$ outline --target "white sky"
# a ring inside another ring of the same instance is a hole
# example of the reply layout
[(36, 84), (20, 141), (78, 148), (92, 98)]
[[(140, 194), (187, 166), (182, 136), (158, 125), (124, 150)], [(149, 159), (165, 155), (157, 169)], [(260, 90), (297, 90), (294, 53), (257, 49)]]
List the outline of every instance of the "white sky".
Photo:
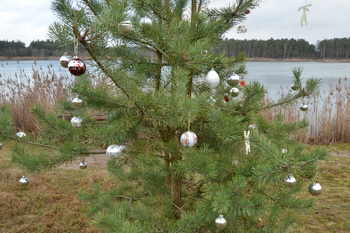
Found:
[[(308, 18), (308, 25), (301, 28), (300, 19), (303, 13), (297, 9), (306, 4), (306, 0), (265, 0), (262, 4), (248, 15), (247, 19), (243, 24), (247, 29), (247, 33), (241, 34), (237, 34), (236, 28), (232, 29), (226, 36), (227, 38), (244, 39), (275, 39), (286, 38), (305, 39), (311, 43), (315, 44), (317, 40), (337, 38), (350, 37), (350, 0), (307, 0), (307, 4), (312, 4), (307, 14)], [(24, 42), (28, 45), (32, 40), (44, 40), (48, 39), (47, 35), (48, 27), (56, 18), (50, 8), (51, 4), (51, 0), (0, 0), (0, 40), (20, 40)], [(211, 0), (211, 6), (226, 6), (235, 2), (235, 0)]]

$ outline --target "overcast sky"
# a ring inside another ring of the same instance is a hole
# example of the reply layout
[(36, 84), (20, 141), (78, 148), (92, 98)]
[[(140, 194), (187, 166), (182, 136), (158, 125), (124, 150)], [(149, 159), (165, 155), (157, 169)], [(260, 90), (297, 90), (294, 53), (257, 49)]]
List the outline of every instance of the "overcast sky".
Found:
[[(308, 26), (300, 26), (300, 19), (303, 13), (297, 9), (306, 5), (306, 0), (265, 0), (259, 7), (255, 9), (248, 15), (247, 20), (241, 25), (248, 29), (246, 33), (238, 34), (236, 28), (232, 29), (226, 36), (227, 38), (244, 39), (268, 39), (272, 38), (276, 39), (285, 38), (305, 39), (311, 43), (315, 44), (317, 40), (337, 38), (350, 37), (350, 0), (307, 0), (307, 3), (312, 5), (307, 13), (308, 21)], [(48, 39), (47, 35), (48, 27), (56, 18), (50, 8), (51, 0), (0, 0), (0, 40), (20, 40), (24, 42), (28, 45), (31, 41), (39, 39), (44, 40)], [(211, 6), (226, 6), (235, 2), (235, 0), (211, 0)]]

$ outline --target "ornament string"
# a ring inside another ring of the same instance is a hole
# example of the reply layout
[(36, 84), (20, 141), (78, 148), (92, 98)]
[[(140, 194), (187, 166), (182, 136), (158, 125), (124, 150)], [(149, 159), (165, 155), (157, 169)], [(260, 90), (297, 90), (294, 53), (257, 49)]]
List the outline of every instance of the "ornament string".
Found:
[(74, 50), (75, 56), (78, 56), (78, 50), (79, 44), (79, 40), (76, 36), (74, 44)]
[(250, 136), (250, 131), (244, 131), (245, 144), (246, 148), (246, 155), (247, 155), (249, 154), (251, 150), (250, 145), (250, 138), (249, 140)]

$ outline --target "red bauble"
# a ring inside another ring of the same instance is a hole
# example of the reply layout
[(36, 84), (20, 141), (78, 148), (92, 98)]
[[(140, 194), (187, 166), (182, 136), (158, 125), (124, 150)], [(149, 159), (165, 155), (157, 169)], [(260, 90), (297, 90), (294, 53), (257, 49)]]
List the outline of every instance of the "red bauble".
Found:
[(77, 76), (79, 76), (85, 73), (86, 69), (86, 66), (84, 62), (77, 57), (76, 57), (68, 63), (68, 69), (71, 74)]
[(226, 95), (225, 94), (224, 99), (227, 103), (228, 102), (230, 101), (230, 98)]

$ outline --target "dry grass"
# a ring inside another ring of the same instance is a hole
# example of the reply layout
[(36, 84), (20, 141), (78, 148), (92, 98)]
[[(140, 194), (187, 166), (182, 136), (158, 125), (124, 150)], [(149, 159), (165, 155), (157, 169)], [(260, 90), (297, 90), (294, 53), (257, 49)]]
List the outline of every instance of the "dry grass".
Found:
[(106, 163), (96, 162), (97, 166), (93, 166), (94, 160), (88, 161), (89, 167), (84, 170), (78, 168), (79, 161), (75, 161), (67, 167), (58, 168), (47, 172), (36, 174), (25, 174), (30, 180), (29, 186), (20, 186), (18, 181), (24, 173), (10, 162), (10, 150), (13, 144), (8, 142), (0, 151), (0, 232), (8, 233), (19, 232), (101, 232), (93, 224), (91, 219), (87, 217), (88, 204), (79, 199), (78, 194), (78, 190), (88, 190), (92, 188), (94, 183), (99, 182), (105, 188), (110, 188), (117, 184), (108, 173), (104, 167)]

